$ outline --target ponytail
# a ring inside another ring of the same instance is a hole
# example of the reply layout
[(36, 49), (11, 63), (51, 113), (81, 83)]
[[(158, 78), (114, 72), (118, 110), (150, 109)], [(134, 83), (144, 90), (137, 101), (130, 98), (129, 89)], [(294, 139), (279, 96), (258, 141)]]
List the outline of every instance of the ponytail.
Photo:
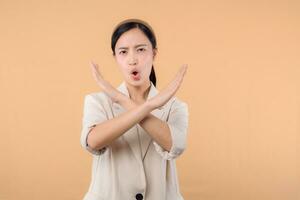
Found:
[(151, 72), (149, 78), (151, 82), (152, 82), (155, 87), (156, 87), (156, 77), (153, 65), (152, 66)]

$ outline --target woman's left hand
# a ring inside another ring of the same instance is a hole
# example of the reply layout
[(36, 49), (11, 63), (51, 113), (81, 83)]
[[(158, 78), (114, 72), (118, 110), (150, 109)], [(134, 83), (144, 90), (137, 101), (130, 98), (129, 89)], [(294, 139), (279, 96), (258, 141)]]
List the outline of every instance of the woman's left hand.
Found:
[(104, 80), (104, 79), (99, 70), (98, 64), (96, 64), (91, 61), (91, 65), (92, 71), (93, 76), (97, 83), (103, 91), (104, 92), (113, 100), (111, 101), (118, 103), (126, 101), (127, 96), (126, 96), (122, 93), (113, 87), (108, 81)]

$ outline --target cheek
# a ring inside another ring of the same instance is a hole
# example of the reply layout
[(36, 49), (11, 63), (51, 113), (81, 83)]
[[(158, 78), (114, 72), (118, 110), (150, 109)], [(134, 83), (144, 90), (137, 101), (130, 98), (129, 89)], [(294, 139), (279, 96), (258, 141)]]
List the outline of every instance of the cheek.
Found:
[(119, 67), (124, 68), (125, 66), (125, 59), (120, 57), (119, 56), (116, 60), (116, 61), (119, 66)]
[(151, 55), (150, 53), (148, 54), (143, 55), (142, 61), (143, 60), (145, 61), (143, 62), (147, 65), (152, 65), (153, 59), (152, 53)]
[(117, 56), (116, 58), (116, 62), (120, 65), (124, 62), (124, 59), (121, 57)]
[(144, 70), (145, 68), (145, 74), (144, 75), (148, 77), (150, 75), (153, 63), (152, 57), (150, 56), (149, 58), (145, 59), (144, 68), (145, 66)]
[(122, 73), (127, 73), (127, 70), (126, 65), (124, 61), (124, 59), (117, 58), (116, 61), (117, 64), (119, 69)]

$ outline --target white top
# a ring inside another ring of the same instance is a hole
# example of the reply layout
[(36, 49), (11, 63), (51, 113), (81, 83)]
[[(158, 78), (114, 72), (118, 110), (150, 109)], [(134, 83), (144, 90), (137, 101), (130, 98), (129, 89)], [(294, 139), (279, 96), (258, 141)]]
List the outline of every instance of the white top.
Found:
[[(82, 122), (82, 128), (80, 141), (82, 147), (90, 152), (93, 157), (91, 180), (89, 188), (83, 200), (133, 200), (137, 199), (150, 200), (183, 200), (179, 187), (177, 175), (175, 159), (182, 154), (186, 147), (188, 123), (188, 107), (186, 103), (173, 96), (164, 106), (154, 110), (150, 113), (162, 120), (167, 122), (171, 132), (172, 142), (172, 147), (169, 153), (165, 150), (149, 136), (139, 124), (135, 125), (107, 146), (98, 151), (92, 150), (87, 144), (87, 136), (91, 129), (97, 124), (126, 112), (119, 104), (115, 103), (103, 92), (86, 94), (84, 101), (84, 106)], [(122, 82), (117, 89), (129, 97), (129, 94), (125, 82)], [(151, 87), (147, 99), (149, 99), (159, 93), (151, 81)]]

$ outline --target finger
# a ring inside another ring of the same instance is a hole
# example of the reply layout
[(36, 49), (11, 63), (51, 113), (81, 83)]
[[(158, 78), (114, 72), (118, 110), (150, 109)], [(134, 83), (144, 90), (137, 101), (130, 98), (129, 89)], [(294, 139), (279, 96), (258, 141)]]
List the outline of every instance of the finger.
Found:
[(97, 68), (97, 64), (96, 64), (93, 62), (89, 63), (91, 64), (92, 74), (94, 78), (100, 87), (103, 88), (104, 86), (103, 84), (104, 80), (102, 76), (96, 68)]
[(187, 64), (183, 64), (181, 67), (181, 72), (184, 74), (186, 72), (188, 65)]
[(91, 63), (92, 69), (95, 71), (97, 71), (98, 67), (98, 65), (92, 62)]
[(184, 78), (183, 77), (186, 73), (188, 66), (187, 64), (183, 64), (182, 66), (179, 74), (180, 74), (180, 78)]
[(175, 83), (181, 82), (182, 79), (187, 69), (187, 64), (183, 64), (180, 68), (176, 75), (174, 79)]
[(182, 77), (186, 74), (188, 66), (189, 65), (185, 64), (181, 67), (183, 67)]
[(187, 64), (183, 65), (182, 69), (183, 67), (181, 75), (179, 79), (179, 84), (181, 85), (182, 82), (185, 75), (187, 71), (187, 65), (185, 65)]
[(91, 60), (90, 65), (93, 70), (96, 70), (96, 64), (92, 61)]
[(91, 61), (90, 64), (91, 68), (93, 72), (98, 72), (96, 70), (96, 66), (94, 62)]
[(180, 68), (177, 74), (179, 76), (185, 72), (187, 68), (187, 64), (183, 64)]
[(99, 79), (99, 76), (94, 66), (92, 64), (91, 66), (92, 74), (96, 81)]
[(95, 73), (95, 69), (94, 64), (91, 60), (90, 65), (90, 67), (92, 71), (93, 76), (97, 75)]
[(178, 89), (178, 88), (181, 84), (183, 80), (183, 78), (187, 70), (187, 64), (183, 64), (180, 68), (174, 80), (173, 85), (174, 87)]
[(91, 62), (91, 63), (93, 70), (96, 74), (98, 76), (103, 79), (103, 77), (99, 70), (99, 68), (98, 64), (97, 64), (93, 62)]
[(185, 68), (184, 73), (186, 73), (188, 68), (188, 65), (186, 63), (184, 66)]
[(90, 61), (90, 67), (93, 72), (94, 69), (94, 65), (93, 61)]

